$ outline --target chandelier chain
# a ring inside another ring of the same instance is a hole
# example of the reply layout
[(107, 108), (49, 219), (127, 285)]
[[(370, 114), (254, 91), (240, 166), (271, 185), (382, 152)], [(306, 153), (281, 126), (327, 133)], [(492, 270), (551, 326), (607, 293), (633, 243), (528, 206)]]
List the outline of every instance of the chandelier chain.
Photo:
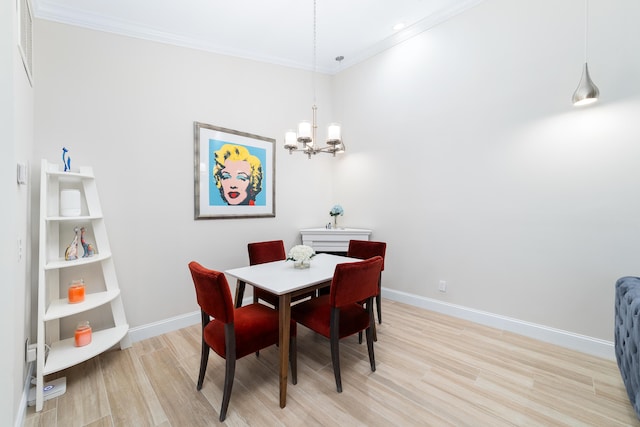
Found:
[(313, 7), (314, 7), (313, 20), (313, 71), (312, 75), (313, 95), (313, 104), (316, 105), (316, 83), (317, 61), (317, 0), (314, 0)]

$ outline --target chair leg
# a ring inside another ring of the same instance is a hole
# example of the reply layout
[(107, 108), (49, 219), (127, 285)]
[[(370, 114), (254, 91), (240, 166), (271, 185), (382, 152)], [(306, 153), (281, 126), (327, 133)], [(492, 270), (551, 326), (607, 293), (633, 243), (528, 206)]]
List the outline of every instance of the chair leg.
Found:
[(342, 392), (341, 376), (340, 371), (339, 348), (339, 309), (334, 307), (331, 308), (330, 331), (330, 343), (332, 363), (336, 384), (338, 394)]
[(376, 372), (375, 360), (374, 351), (373, 334), (372, 329), (373, 328), (369, 327), (366, 332), (366, 335), (368, 351), (370, 362), (372, 372)]
[(227, 323), (224, 325), (225, 339), (225, 375), (222, 404), (219, 419), (222, 423), (225, 420), (232, 390), (235, 372), (236, 360), (236, 350), (235, 329), (233, 323)]
[(366, 336), (368, 351), (369, 358), (372, 372), (375, 372), (376, 368), (375, 363), (374, 349), (373, 334), (370, 326), (366, 331)]
[(378, 282), (378, 293), (376, 296), (376, 304), (378, 319), (378, 323), (380, 324), (382, 323), (381, 316), (381, 275)]
[[(258, 304), (259, 303), (259, 299), (255, 292), (255, 288), (254, 287), (253, 302), (254, 304)], [(256, 351), (255, 353), (256, 357), (259, 357), (259, 351)]]
[(201, 390), (206, 371), (208, 360), (210, 346), (205, 342), (204, 335), (204, 331), (205, 327), (209, 324), (210, 318), (208, 314), (201, 309), (201, 322), (202, 326), (201, 339), (202, 343), (201, 348), (201, 358), (200, 369), (197, 384), (197, 390)]
[(225, 374), (223, 397), (219, 420), (222, 422), (225, 420), (228, 407), (232, 390), (234, 378), (236, 361), (235, 357), (226, 359)]
[[(374, 321), (373, 328), (373, 340), (377, 342), (377, 330)], [(358, 334), (358, 343), (361, 344), (362, 344), (363, 333), (361, 330)], [(380, 311), (379, 307), (378, 309), (379, 319), (380, 317)]]
[(238, 280), (236, 286), (235, 304), (235, 308), (237, 308), (241, 307), (245, 289), (246, 283), (242, 281)]
[(369, 326), (366, 330), (366, 336), (368, 351), (370, 362), (372, 372), (375, 372), (376, 368), (375, 364), (374, 347), (375, 321), (373, 313), (373, 298), (369, 298), (367, 304), (367, 309), (369, 316)]
[(205, 343), (204, 338), (202, 341), (201, 358), (199, 374), (197, 384), (197, 391), (201, 390), (206, 371), (208, 361), (209, 351), (209, 346)]
[(291, 374), (292, 384), (295, 385), (297, 384), (297, 339), (294, 335), (290, 338), (289, 357)]

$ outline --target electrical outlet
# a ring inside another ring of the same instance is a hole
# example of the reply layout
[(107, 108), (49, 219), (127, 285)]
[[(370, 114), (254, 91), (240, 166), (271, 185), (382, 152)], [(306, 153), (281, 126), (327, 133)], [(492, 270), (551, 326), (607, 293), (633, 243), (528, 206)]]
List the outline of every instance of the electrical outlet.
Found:
[(445, 280), (440, 280), (438, 285), (438, 289), (439, 291), (444, 293), (446, 292), (447, 284)]
[(17, 163), (17, 183), (21, 185), (26, 185), (27, 181), (27, 167), (25, 163)]

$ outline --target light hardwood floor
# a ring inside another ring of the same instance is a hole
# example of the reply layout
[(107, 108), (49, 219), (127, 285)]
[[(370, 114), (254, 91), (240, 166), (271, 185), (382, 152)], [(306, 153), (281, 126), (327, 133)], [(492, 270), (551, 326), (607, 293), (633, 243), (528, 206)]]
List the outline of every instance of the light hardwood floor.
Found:
[[(278, 408), (277, 350), (275, 346), (239, 360), (226, 423), (230, 426), (326, 426), (640, 426), (627, 397), (616, 363), (389, 300), (383, 300), (383, 324), (379, 326), (375, 351), (377, 371), (370, 371), (365, 344), (359, 345), (355, 336), (341, 341), (343, 393), (336, 393), (328, 341), (303, 327), (298, 331), (298, 385), (289, 385), (286, 409)], [(194, 326), (135, 343), (132, 348), (122, 351), (112, 351), (55, 375), (67, 377), (67, 394), (46, 402), (43, 412), (35, 413), (33, 407), (28, 408), (25, 426), (205, 426), (218, 424), (225, 362), (212, 351), (203, 390), (196, 391), (200, 352), (200, 325)]]

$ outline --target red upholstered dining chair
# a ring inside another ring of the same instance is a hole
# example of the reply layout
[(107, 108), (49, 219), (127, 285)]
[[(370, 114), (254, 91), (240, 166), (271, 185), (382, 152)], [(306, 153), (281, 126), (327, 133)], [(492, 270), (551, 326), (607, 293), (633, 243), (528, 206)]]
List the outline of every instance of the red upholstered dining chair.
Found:
[[(375, 324), (373, 312), (373, 299), (377, 293), (379, 277), (383, 262), (381, 257), (377, 256), (367, 260), (349, 263), (337, 264), (331, 284), (329, 295), (324, 295), (299, 303), (291, 308), (291, 316), (297, 322), (330, 339), (332, 365), (336, 382), (337, 391), (342, 393), (339, 353), (339, 340), (365, 330), (370, 364), (372, 372), (376, 370), (374, 353), (373, 330)], [(360, 304), (364, 300), (364, 305)]]
[[(286, 259), (286, 254), (284, 244), (282, 240), (275, 240), (271, 241), (257, 242), (247, 244), (250, 265), (253, 265), (277, 261)], [(253, 302), (257, 303), (261, 300), (265, 301), (272, 305), (277, 309), (279, 304), (279, 297), (267, 291), (254, 287), (253, 298)], [(292, 302), (301, 300), (314, 295), (314, 291), (306, 294), (296, 296), (292, 298)]]
[(383, 258), (383, 262), (378, 283), (378, 292), (375, 297), (378, 321), (381, 325), (381, 272), (384, 271), (384, 261), (386, 250), (386, 243), (382, 242), (358, 240), (350, 240), (348, 245), (347, 256), (349, 257), (361, 259), (368, 259), (375, 256), (379, 256)]
[[(210, 348), (225, 360), (225, 376), (222, 403), (219, 420), (224, 421), (228, 407), (234, 379), (236, 360), (270, 346), (278, 343), (279, 335), (279, 319), (277, 311), (264, 305), (252, 304), (239, 308), (234, 308), (228, 283), (224, 273), (208, 269), (193, 260), (188, 264), (195, 286), (197, 301), (201, 309), (202, 327), (202, 345), (200, 367), (196, 390), (201, 390), (205, 376)], [(293, 385), (297, 383), (296, 342), (296, 323), (292, 320), (289, 358)]]

